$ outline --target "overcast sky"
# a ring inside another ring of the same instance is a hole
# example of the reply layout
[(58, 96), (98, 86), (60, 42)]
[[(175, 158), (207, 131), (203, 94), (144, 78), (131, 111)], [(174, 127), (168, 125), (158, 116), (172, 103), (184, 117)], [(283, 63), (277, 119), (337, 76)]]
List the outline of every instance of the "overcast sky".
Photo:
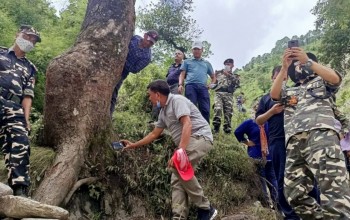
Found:
[[(314, 23), (316, 18), (310, 11), (316, 4), (317, 0), (194, 0), (194, 11), (192, 15), (197, 21), (199, 27), (204, 30), (202, 35), (199, 40), (206, 40), (212, 44), (211, 50), (214, 54), (208, 59), (212, 64), (214, 69), (221, 69), (223, 61), (227, 58), (233, 58), (235, 61), (235, 66), (240, 68), (249, 62), (252, 57), (270, 52), (274, 46), (276, 41), (286, 36), (290, 38), (295, 35), (299, 36), (305, 34), (310, 30), (315, 29)], [(67, 4), (68, 0), (52, 0), (58, 8), (63, 7)], [(145, 6), (152, 0), (136, 0), (136, 9), (140, 6)]]

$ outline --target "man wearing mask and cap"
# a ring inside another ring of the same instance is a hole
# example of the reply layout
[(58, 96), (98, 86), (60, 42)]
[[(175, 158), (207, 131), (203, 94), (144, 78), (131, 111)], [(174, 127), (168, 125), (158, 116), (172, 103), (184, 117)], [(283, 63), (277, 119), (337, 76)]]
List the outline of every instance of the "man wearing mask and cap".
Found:
[(216, 78), (217, 82), (217, 86), (213, 88), (215, 90), (214, 105), (214, 116), (213, 121), (214, 129), (214, 133), (218, 133), (220, 129), (222, 112), (224, 116), (224, 125), (223, 129), (226, 134), (230, 134), (232, 129), (231, 126), (231, 120), (233, 113), (233, 93), (238, 85), (239, 84), (238, 80), (232, 71), (234, 66), (234, 60), (230, 58), (224, 61), (225, 68), (215, 73)]
[(29, 163), (30, 149), (28, 137), (28, 132), (30, 129), (29, 117), (34, 93), (35, 75), (37, 71), (36, 67), (24, 56), (33, 49), (37, 42), (41, 42), (40, 34), (32, 27), (28, 25), (22, 25), (16, 35), (16, 39), (14, 45), (10, 48), (0, 47), (0, 136), (0, 141), (1, 149), (4, 154), (6, 167), (8, 170), (8, 184), (14, 190), (14, 195), (21, 196), (27, 196), (28, 188), (30, 184), (29, 169)]
[(126, 79), (130, 72), (134, 73), (134, 74), (140, 71), (146, 67), (151, 61), (152, 56), (151, 52), (151, 48), (158, 40), (159, 36), (157, 31), (151, 30), (144, 34), (143, 38), (140, 36), (136, 35), (131, 38), (128, 48), (129, 49), (127, 57), (124, 66), (121, 76), (121, 78), (118, 82), (113, 92), (112, 97), (110, 110), (111, 117), (115, 109), (116, 104), (119, 90), (124, 80)]
[[(343, 154), (341, 150), (339, 137), (335, 125), (334, 97), (342, 81), (342, 76), (337, 72), (329, 68), (318, 63), (315, 55), (311, 53), (306, 53), (302, 48), (296, 47), (292, 47), (285, 50), (282, 60), (282, 68), (273, 83), (270, 94), (272, 99), (281, 101), (284, 106), (284, 122), (287, 158), (285, 168), (284, 187), (284, 193), (288, 202), (299, 216), (303, 219), (350, 219), (350, 191), (348, 183), (348, 177)], [(313, 189), (315, 179), (319, 185), (321, 194), (321, 201), (320, 205), (311, 197), (307, 194)], [(296, 84), (292, 87), (287, 88), (283, 87), (283, 81), (288, 75)]]
[(210, 114), (210, 98), (208, 88), (211, 86), (207, 85), (208, 77), (209, 75), (211, 79), (211, 85), (214, 85), (216, 81), (216, 78), (211, 64), (207, 61), (202, 58), (203, 46), (202, 41), (195, 41), (192, 46), (193, 59), (186, 59), (183, 63), (180, 68), (181, 72), (179, 79), (179, 86), (178, 90), (181, 95), (185, 87), (185, 95), (190, 101), (196, 105), (205, 119), (209, 124)]

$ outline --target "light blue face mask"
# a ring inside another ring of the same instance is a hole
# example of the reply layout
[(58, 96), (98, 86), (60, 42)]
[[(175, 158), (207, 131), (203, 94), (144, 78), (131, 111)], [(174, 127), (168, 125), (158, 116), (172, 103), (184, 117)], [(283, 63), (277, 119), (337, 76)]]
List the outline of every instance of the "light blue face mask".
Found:
[(158, 100), (156, 104), (157, 109), (158, 108), (161, 108), (160, 101)]

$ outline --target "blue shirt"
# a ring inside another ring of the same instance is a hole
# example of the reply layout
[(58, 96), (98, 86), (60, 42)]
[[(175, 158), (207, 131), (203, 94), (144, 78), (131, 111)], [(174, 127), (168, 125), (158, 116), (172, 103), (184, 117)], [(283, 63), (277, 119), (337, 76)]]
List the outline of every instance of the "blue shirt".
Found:
[[(247, 147), (248, 149), (247, 150), (248, 154), (251, 158), (258, 159), (262, 158), (261, 148), (260, 139), (260, 129), (253, 119), (250, 119), (246, 120), (241, 124), (237, 127), (234, 133), (238, 141), (241, 142), (246, 141), (245, 135), (247, 136), (249, 140), (255, 143), (255, 146)], [(264, 127), (266, 132), (267, 134), (268, 132), (268, 127), (266, 122)], [(271, 159), (270, 155), (267, 155), (267, 160), (271, 160)]]
[(175, 64), (177, 63), (175, 63), (171, 65), (166, 76), (167, 78), (167, 82), (169, 85), (170, 86), (176, 84), (178, 84), (179, 80), (179, 75), (180, 77), (181, 69), (180, 71), (181, 64), (177, 65)]
[(186, 72), (186, 79), (185, 83), (188, 84), (200, 84), (205, 85), (207, 84), (208, 74), (210, 77), (213, 73), (213, 69), (211, 64), (207, 61), (202, 58), (198, 59), (193, 58), (191, 59), (186, 59), (183, 63), (180, 68), (181, 70)]
[[(269, 140), (269, 146), (276, 139), (282, 138), (283, 139), (285, 138), (284, 129), (284, 112), (282, 111), (283, 112), (274, 115), (268, 119), (269, 129), (269, 134), (268, 132)], [(270, 109), (271, 109), (274, 104), (277, 104), (271, 98), (269, 93), (265, 95), (260, 99), (260, 100), (258, 108), (256, 112), (256, 117), (265, 113)]]
[(139, 46), (143, 38), (140, 36), (136, 35), (132, 37), (128, 47), (129, 50), (128, 53), (124, 67), (122, 74), (122, 77), (125, 78), (130, 73), (128, 72), (136, 73), (140, 71), (148, 65), (151, 61), (152, 54), (151, 53), (151, 49), (149, 48), (140, 48)]

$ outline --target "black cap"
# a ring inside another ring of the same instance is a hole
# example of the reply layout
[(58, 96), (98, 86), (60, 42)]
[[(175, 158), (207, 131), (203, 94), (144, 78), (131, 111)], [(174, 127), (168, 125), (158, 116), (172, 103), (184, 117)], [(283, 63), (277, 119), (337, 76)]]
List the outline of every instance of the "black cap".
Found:
[(224, 66), (226, 63), (230, 63), (233, 64), (234, 62), (235, 61), (231, 58), (226, 59), (224, 62)]

